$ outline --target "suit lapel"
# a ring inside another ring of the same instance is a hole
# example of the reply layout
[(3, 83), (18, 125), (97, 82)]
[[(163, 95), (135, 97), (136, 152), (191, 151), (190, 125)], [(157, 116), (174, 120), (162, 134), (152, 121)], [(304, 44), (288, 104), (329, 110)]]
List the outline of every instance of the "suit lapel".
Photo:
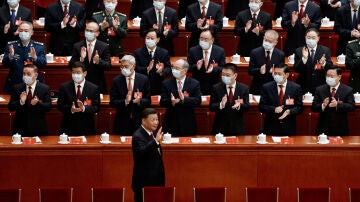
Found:
[(56, 2), (58, 3), (58, 5), (57, 9), (58, 15), (57, 15), (60, 20), (61, 18), (61, 21), (64, 17), (64, 13), (62, 7), (62, 3), (61, 5), (60, 1)]
[(155, 8), (151, 8), (153, 9), (152, 16), (153, 17), (149, 19), (154, 19), (154, 22), (151, 22), (151, 24), (157, 24), (156, 8), (155, 10)]
[(276, 82), (272, 82), (272, 86), (271, 91), (272, 95), (271, 98), (272, 96), (275, 100), (274, 101), (274, 103), (278, 103), (280, 106), (279, 100), (278, 87)]
[(87, 83), (86, 79), (82, 90), (81, 96), (81, 100), (85, 100), (86, 97), (87, 99), (88, 91), (88, 81)]

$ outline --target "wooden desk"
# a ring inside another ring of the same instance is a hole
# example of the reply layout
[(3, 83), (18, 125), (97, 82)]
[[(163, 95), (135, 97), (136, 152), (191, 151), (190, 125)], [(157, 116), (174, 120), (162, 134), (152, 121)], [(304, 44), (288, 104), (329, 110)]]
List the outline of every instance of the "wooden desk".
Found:
[[(360, 137), (344, 137), (344, 144), (336, 145), (316, 145), (317, 137), (313, 136), (303, 136), (295, 137), (295, 144), (291, 145), (274, 144), (268, 136), (269, 145), (259, 145), (255, 144), (257, 136), (243, 136), (238, 138), (238, 144), (226, 144), (222, 145), (208, 144), (181, 144), (163, 145), (163, 156), (166, 173), (166, 185), (176, 187), (176, 202), (193, 202), (193, 186), (227, 186), (227, 202), (245, 201), (245, 186), (278, 186), (280, 190), (279, 201), (296, 202), (296, 187), (301, 186), (307, 186), (316, 187), (320, 186), (331, 187), (331, 200), (341, 202), (348, 201), (348, 187), (358, 187), (360, 179), (360, 146)], [(34, 202), (38, 200), (38, 188), (42, 186), (74, 186), (74, 202), (87, 202), (91, 200), (90, 187), (95, 186), (122, 186), (126, 187), (125, 196), (125, 202), (133, 201), (133, 194), (131, 188), (131, 179), (133, 162), (132, 157), (131, 145), (119, 142), (119, 137), (111, 135), (112, 144), (106, 145), (98, 144), (99, 136), (93, 136), (87, 137), (88, 143), (81, 145), (57, 145), (58, 136), (51, 136), (42, 138), (43, 144), (29, 145), (10, 145), (11, 137), (0, 137), (0, 182), (0, 188), (11, 187), (17, 187), (22, 188), (22, 202)]]

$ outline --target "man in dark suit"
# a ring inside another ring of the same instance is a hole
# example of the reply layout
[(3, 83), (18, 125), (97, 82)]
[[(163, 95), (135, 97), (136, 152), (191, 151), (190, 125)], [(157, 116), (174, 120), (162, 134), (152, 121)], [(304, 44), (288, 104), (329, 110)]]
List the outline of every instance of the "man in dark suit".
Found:
[(192, 73), (192, 77), (200, 82), (201, 91), (203, 95), (211, 95), (212, 86), (218, 82), (220, 73), (221, 73), (221, 69), (225, 64), (225, 54), (224, 49), (219, 46), (213, 44), (214, 42), (214, 38), (210, 30), (204, 30), (201, 34), (199, 40), (199, 45), (190, 48), (188, 56), (188, 60), (190, 67), (190, 72)]
[(318, 0), (319, 3), (321, 8), (322, 16), (324, 17), (328, 17), (331, 21), (335, 20), (335, 14), (338, 8), (340, 8), (340, 7), (348, 4), (350, 0)]
[(350, 4), (343, 6), (337, 10), (335, 17), (334, 32), (339, 35), (336, 52), (337, 55), (344, 54), (346, 53), (346, 45), (349, 41), (360, 38), (360, 33), (358, 29), (358, 25), (360, 21), (360, 12), (359, 10), (360, 2), (354, 0), (350, 0)]
[(125, 55), (121, 60), (121, 75), (114, 78), (112, 84), (110, 92), (110, 103), (111, 107), (116, 108), (116, 114), (114, 124), (114, 133), (128, 136), (133, 134), (136, 129), (141, 125), (141, 114), (143, 109), (149, 106), (151, 102), (150, 93), (150, 84), (148, 78), (144, 75), (135, 72), (135, 58), (130, 55)]
[(222, 69), (222, 82), (219, 83), (213, 86), (213, 90), (211, 96), (210, 103), (209, 107), (211, 111), (215, 112), (215, 118), (212, 129), (212, 134), (221, 133), (225, 135), (241, 135), (245, 134), (245, 126), (243, 116), (244, 112), (248, 111), (249, 107), (249, 90), (247, 86), (243, 84), (236, 81), (237, 75), (237, 66), (231, 63), (227, 63)]
[(275, 3), (274, 10), (273, 20), (274, 19), (276, 19), (282, 16), (283, 10), (285, 3), (290, 2), (288, 1), (293, 1), (291, 0), (272, 0), (273, 3)]
[[(248, 2), (245, 0), (227, 0), (226, 7), (226, 11), (225, 16), (226, 16), (231, 20), (235, 20), (236, 17), (238, 13), (244, 10), (248, 9)], [(262, 2), (260, 1), (262, 0), (257, 0), (258, 3)]]
[(295, 62), (294, 67), (295, 71), (299, 73), (298, 78), (296, 82), (301, 86), (303, 95), (308, 92), (313, 94), (317, 86), (325, 84), (325, 69), (330, 66), (332, 66), (331, 56), (329, 48), (318, 44), (320, 38), (320, 34), (318, 30), (313, 28), (307, 30), (305, 37), (306, 39), (306, 46), (300, 47), (296, 49), (295, 54)]
[(140, 26), (140, 36), (144, 38), (150, 29), (156, 29), (160, 38), (158, 46), (164, 48), (168, 50), (170, 57), (175, 55), (174, 51), (173, 38), (178, 35), (178, 20), (177, 15), (175, 10), (165, 5), (166, 1), (154, 1), (154, 7), (148, 9), (143, 13)]
[(135, 132), (132, 137), (132, 147), (134, 163), (132, 179), (132, 188), (134, 192), (134, 202), (143, 202), (142, 193), (142, 188), (148, 186), (165, 186), (165, 171), (163, 162), (162, 157), (162, 149), (160, 143), (162, 139), (163, 135), (162, 128), (158, 129), (159, 123), (158, 115), (156, 110), (152, 108), (147, 108), (143, 110), (141, 118), (141, 125)]
[(23, 79), (24, 83), (19, 84), (15, 85), (10, 101), (8, 104), (8, 109), (11, 111), (16, 111), (15, 116), (13, 128), (13, 133), (19, 133), (23, 136), (31, 137), (32, 136), (43, 136), (48, 134), (47, 124), (45, 116), (46, 112), (50, 111), (51, 107), (50, 88), (46, 85), (37, 81), (37, 76), (38, 74), (36, 65), (28, 65), (24, 67), (23, 74)]
[(0, 13), (0, 54), (4, 53), (7, 42), (17, 40), (19, 39), (17, 30), (22, 21), (25, 21), (32, 22), (32, 15), (31, 10), (23, 6), (19, 5), (20, 0), (12, 0), (8, 6), (8, 4), (4, 5), (1, 4)]
[[(130, 19), (132, 19), (138, 17), (142, 17), (143, 12), (148, 9), (152, 7), (153, 7), (153, 1), (149, 0), (132, 0), (131, 2), (130, 15)], [(160, 1), (165, 1), (163, 0), (157, 0)]]
[(79, 61), (83, 62), (86, 67), (87, 71), (86, 79), (91, 82), (99, 86), (100, 93), (107, 93), (107, 89), (106, 84), (104, 72), (106, 70), (111, 70), (110, 54), (109, 49), (107, 44), (101, 41), (96, 39), (99, 34), (99, 25), (95, 22), (90, 22), (86, 24), (85, 35), (86, 40), (84, 41), (77, 42), (74, 46), (73, 50), (72, 57), (69, 63), (70, 67), (72, 66), (74, 62)]
[(166, 76), (171, 74), (170, 62), (170, 58), (167, 50), (157, 46), (159, 40), (158, 33), (153, 29), (149, 29), (145, 37), (145, 46), (134, 51), (134, 55), (136, 62), (136, 72), (140, 73), (149, 77), (151, 88), (151, 95), (157, 95), (161, 94), (161, 88), (162, 82)]
[(259, 47), (262, 44), (264, 35), (267, 30), (272, 29), (272, 20), (270, 14), (267, 13), (261, 10), (260, 9), (263, 4), (263, 0), (260, 1), (256, 0), (250, 0), (249, 4), (250, 8), (242, 11), (238, 13), (236, 19), (235, 24), (234, 35), (240, 36), (239, 44), (237, 49), (237, 53), (242, 56), (249, 56), (252, 49)]
[(292, 135), (296, 135), (296, 115), (302, 113), (303, 109), (301, 87), (297, 84), (293, 82), (287, 80), (290, 74), (290, 70), (288, 66), (284, 64), (280, 64), (275, 66), (273, 74), (274, 76), (274, 81), (264, 84), (260, 99), (259, 108), (261, 112), (266, 114), (264, 124), (263, 132), (268, 135), (285, 136)]
[(186, 15), (186, 13), (188, 6), (194, 3), (198, 2), (198, 0), (179, 0), (178, 9), (178, 18), (181, 19), (185, 17)]
[(85, 13), (82, 4), (75, 1), (65, 0), (58, 0), (60, 1), (50, 4), (46, 10), (45, 17), (45, 30), (50, 33), (50, 46), (49, 51), (56, 56), (68, 56), (72, 54), (73, 46), (76, 42), (80, 41), (80, 32), (84, 31), (85, 25)]
[(351, 112), (355, 110), (355, 104), (353, 92), (351, 87), (345, 85), (340, 82), (341, 79), (342, 69), (335, 66), (333, 66), (326, 71), (326, 84), (319, 86), (316, 90), (314, 98), (312, 105), (312, 111), (320, 113), (317, 127), (316, 132), (319, 134), (324, 133), (330, 136), (342, 136), (349, 135), (348, 123), (347, 116), (348, 112)]
[(281, 24), (282, 28), (287, 30), (287, 34), (285, 46), (285, 51), (286, 57), (294, 53), (296, 48), (300, 47), (305, 45), (305, 34), (306, 30), (310, 28), (314, 28), (319, 29), (321, 22), (321, 12), (320, 7), (316, 4), (308, 0), (294, 0), (285, 4), (282, 16), (282, 20)]
[(65, 133), (72, 136), (77, 135), (94, 135), (96, 132), (95, 125), (94, 114), (98, 112), (100, 107), (100, 95), (98, 86), (86, 80), (85, 79), (87, 73), (86, 68), (84, 64), (80, 62), (74, 62), (71, 69), (72, 73), (72, 80), (65, 83), (61, 84), (58, 97), (57, 106), (58, 110), (63, 113), (63, 117), (61, 123), (60, 133)]
[(195, 117), (194, 108), (199, 107), (201, 103), (201, 96), (200, 85), (198, 81), (192, 78), (186, 77), (189, 65), (185, 59), (179, 59), (173, 64), (172, 71), (174, 78), (167, 79), (163, 83), (160, 105), (161, 106), (166, 108), (165, 118), (163, 124), (164, 131), (169, 133), (175, 136), (190, 136), (196, 134), (196, 121)]
[[(31, 36), (33, 35), (33, 27), (32, 23), (26, 21), (22, 21), (18, 29), (20, 39), (16, 40), (17, 41), (8, 42), (2, 62), (5, 68), (9, 68), (9, 70), (5, 84), (4, 88), (4, 92), (8, 93), (12, 93), (13, 86), (16, 84), (22, 83), (23, 70), (24, 64), (35, 64), (38, 69), (43, 69), (46, 65), (46, 61), (44, 49), (44, 44), (31, 40)], [(40, 74), (37, 79), (40, 81), (43, 79)]]
[(360, 92), (360, 67), (360, 40), (358, 39), (348, 42), (346, 49), (346, 56), (345, 60), (346, 68), (350, 70), (349, 86), (352, 88), (354, 93), (359, 92)]
[(249, 67), (248, 73), (252, 76), (252, 80), (250, 88), (250, 93), (257, 95), (261, 94), (262, 85), (268, 82), (273, 81), (272, 73), (274, 69), (272, 67), (284, 62), (284, 53), (275, 47), (278, 41), (278, 37), (279, 37), (278, 33), (274, 30), (268, 30), (265, 34), (262, 46), (252, 50), (250, 54), (250, 58)]
[(198, 2), (200, 3), (195, 3), (189, 6), (188, 5), (186, 16), (186, 22), (185, 27), (187, 31), (191, 32), (191, 35), (189, 43), (189, 48), (198, 45), (199, 41), (199, 37), (203, 29), (210, 29), (213, 33), (215, 40), (214, 44), (219, 44), (218, 38), (217, 36), (217, 32), (221, 31), (223, 26), (223, 16), (221, 6), (208, 0), (202, 0)]

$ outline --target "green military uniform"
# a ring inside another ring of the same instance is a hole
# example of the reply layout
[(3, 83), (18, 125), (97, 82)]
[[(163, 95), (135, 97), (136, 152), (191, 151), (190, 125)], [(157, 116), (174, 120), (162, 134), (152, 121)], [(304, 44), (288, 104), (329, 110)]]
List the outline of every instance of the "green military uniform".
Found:
[(360, 92), (360, 40), (356, 38), (356, 40), (349, 41), (346, 47), (346, 58), (345, 62), (347, 69), (350, 69), (350, 73), (349, 84), (353, 89), (353, 92)]
[[(111, 56), (116, 56), (120, 57), (124, 54), (124, 50), (122, 42), (122, 38), (124, 38), (127, 36), (128, 28), (127, 23), (127, 19), (126, 15), (119, 12), (114, 11), (112, 15), (107, 15), (105, 11), (98, 11), (100, 12), (95, 12), (93, 15), (93, 20), (97, 22), (99, 24), (100, 28), (100, 35), (96, 38), (108, 44), (110, 50)], [(109, 23), (109, 27), (104, 30), (101, 30), (101, 25), (104, 19), (105, 18), (107, 19), (105, 20)], [(119, 23), (117, 27), (113, 27), (112, 18), (116, 18), (117, 16), (119, 19)]]

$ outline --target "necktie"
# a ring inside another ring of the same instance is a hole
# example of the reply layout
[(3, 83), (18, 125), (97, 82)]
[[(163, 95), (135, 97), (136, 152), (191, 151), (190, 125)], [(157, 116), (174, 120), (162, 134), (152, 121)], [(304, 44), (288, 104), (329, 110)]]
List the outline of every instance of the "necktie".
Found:
[(11, 9), (11, 23), (14, 27), (15, 25), (15, 17), (16, 19), (15, 13), (15, 9)]
[(257, 23), (256, 14), (255, 12), (253, 15), (252, 21), (252, 25), (255, 27)]
[(89, 64), (91, 62), (92, 52), (92, 45), (90, 42), (88, 45), (88, 58)]
[(128, 80), (128, 91), (132, 91), (133, 90), (131, 81), (131, 77), (129, 75)]
[(202, 6), (202, 9), (201, 18), (205, 18), (206, 16), (206, 7), (204, 6)]
[(205, 51), (205, 55), (204, 60), (205, 69), (207, 70), (209, 61), (208, 55), (208, 51)]
[(161, 33), (163, 24), (163, 20), (161, 11), (159, 11), (158, 14), (158, 32)]
[(77, 95), (76, 93), (77, 99), (79, 99), (81, 98), (81, 85), (77, 85)]
[(32, 87), (30, 85), (28, 88), (28, 94), (27, 95), (26, 102), (29, 106), (31, 102), (33, 96), (32, 95), (32, 90), (31, 92)]
[(182, 91), (182, 83), (179, 79), (178, 84), (178, 91)]
[(311, 49), (311, 54), (310, 55), (312, 62), (314, 62), (315, 50), (313, 49)]
[(152, 60), (154, 58), (153, 55), (153, 51), (150, 51), (149, 54)]
[(266, 66), (269, 66), (270, 60), (270, 51), (266, 51)]
[(228, 94), (229, 103), (231, 103), (232, 105), (233, 101), (233, 93), (232, 88), (234, 87), (230, 86), (229, 87), (229, 96)]
[(279, 85), (280, 90), (279, 95), (279, 104), (282, 105), (284, 96), (283, 85)]
[(353, 28), (357, 29), (357, 10), (353, 10), (354, 12), (352, 21), (353, 25)]
[(300, 6), (299, 18), (301, 19), (303, 17), (304, 11), (304, 6), (302, 3)]
[(334, 97), (336, 92), (336, 88), (332, 88), (331, 95), (331, 97)]
[(65, 17), (68, 13), (68, 5), (64, 5), (64, 15)]

